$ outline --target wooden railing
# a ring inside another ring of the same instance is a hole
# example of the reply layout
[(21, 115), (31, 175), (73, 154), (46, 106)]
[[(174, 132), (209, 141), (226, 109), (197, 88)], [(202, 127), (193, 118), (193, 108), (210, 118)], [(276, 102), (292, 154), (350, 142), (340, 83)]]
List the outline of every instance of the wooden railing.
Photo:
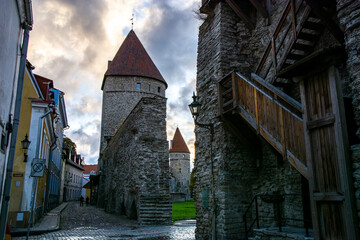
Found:
[(254, 73), (250, 81), (238, 73), (233, 72), (221, 80), (218, 84), (218, 92), (219, 114), (223, 116), (227, 116), (231, 117), (231, 114), (240, 114), (253, 129), (268, 142), (304, 176), (308, 178), (306, 163), (306, 158), (304, 132), (301, 104), (265, 81)]
[[(258, 65), (256, 69), (255, 73), (265, 79), (269, 72), (272, 66), (274, 67), (275, 75), (283, 61), (280, 56), (286, 56), (289, 52), (292, 45), (295, 42), (298, 31), (299, 32), (297, 16), (300, 10), (304, 3), (304, 0), (289, 0), (289, 1), (270, 40)], [(269, 64), (267, 61), (270, 56), (270, 51), (272, 59)], [(307, 16), (310, 8), (307, 8)], [(286, 44), (286, 47), (282, 46)]]

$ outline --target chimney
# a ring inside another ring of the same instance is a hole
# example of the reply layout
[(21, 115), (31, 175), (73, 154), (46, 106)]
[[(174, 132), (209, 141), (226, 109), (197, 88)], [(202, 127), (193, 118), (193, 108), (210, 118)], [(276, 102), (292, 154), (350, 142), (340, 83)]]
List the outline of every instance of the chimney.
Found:
[(109, 67), (112, 61), (110, 60), (108, 60), (108, 67)]
[(170, 140), (170, 149), (174, 148), (173, 147), (173, 140)]

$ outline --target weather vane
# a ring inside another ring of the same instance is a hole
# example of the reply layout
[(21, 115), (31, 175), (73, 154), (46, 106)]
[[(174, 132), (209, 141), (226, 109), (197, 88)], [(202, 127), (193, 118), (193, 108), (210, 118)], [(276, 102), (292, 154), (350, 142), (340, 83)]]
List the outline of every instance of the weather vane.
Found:
[(132, 19), (131, 17), (130, 21), (131, 19), (132, 29), (133, 31), (134, 18), (134, 13), (132, 13)]

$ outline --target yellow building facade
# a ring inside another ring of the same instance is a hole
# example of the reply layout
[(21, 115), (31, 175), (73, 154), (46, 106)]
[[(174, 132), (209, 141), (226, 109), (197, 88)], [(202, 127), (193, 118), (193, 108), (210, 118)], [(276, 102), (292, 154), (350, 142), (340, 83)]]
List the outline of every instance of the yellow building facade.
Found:
[[(8, 220), (9, 226), (13, 228), (20, 228), (27, 227), (28, 223), (31, 206), (31, 192), (37, 187), (35, 198), (36, 203), (34, 207), (33, 223), (37, 215), (41, 214), (41, 207), (44, 203), (47, 175), (45, 172), (44, 177), (38, 177), (37, 185), (34, 177), (31, 177), (31, 164), (34, 158), (43, 158), (48, 163), (52, 136), (52, 131), (51, 114), (42, 119), (39, 116), (49, 109), (46, 108), (48, 104), (45, 100), (41, 87), (35, 78), (31, 71), (30, 65), (28, 65), (25, 72), (20, 117), (15, 154), (12, 180)], [(31, 142), (27, 151), (27, 160), (24, 154), (26, 150), (23, 149), (21, 143), (27, 134)], [(36, 156), (36, 151), (37, 145), (39, 145), (39, 156)], [(41, 129), (39, 132), (39, 126)]]

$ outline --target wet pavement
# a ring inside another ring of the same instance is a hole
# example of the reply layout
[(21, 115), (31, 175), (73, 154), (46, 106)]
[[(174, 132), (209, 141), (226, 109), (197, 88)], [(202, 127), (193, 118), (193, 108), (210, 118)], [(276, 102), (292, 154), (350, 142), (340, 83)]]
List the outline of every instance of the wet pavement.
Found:
[[(93, 206), (86, 206), (80, 207), (78, 202), (70, 202), (65, 210), (61, 214), (61, 230), (33, 236), (30, 236), (30, 239), (61, 239), (65, 240), (90, 239), (121, 239), (162, 240), (195, 240), (195, 221), (193, 220), (176, 222), (172, 225), (168, 226), (139, 226), (136, 221), (127, 219), (126, 217), (107, 213), (100, 209)], [(14, 240), (21, 239), (25, 239), (25, 237), (13, 237)]]

